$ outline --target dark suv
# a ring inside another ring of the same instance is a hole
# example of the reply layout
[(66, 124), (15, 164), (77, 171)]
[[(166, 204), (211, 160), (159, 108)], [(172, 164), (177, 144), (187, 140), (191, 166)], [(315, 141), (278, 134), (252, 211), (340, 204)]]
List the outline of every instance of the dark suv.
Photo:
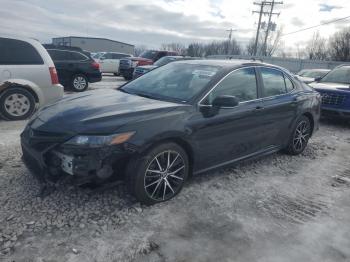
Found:
[(45, 46), (52, 59), (55, 65), (56, 69), (58, 73), (59, 81), (64, 87), (70, 87), (73, 91), (80, 92), (85, 91), (88, 87), (88, 83), (91, 83), (101, 81), (102, 77), (99, 64), (93, 59), (91, 57), (89, 53), (84, 51), (79, 48), (62, 47), (54, 46)]
[(337, 67), (320, 79), (317, 79), (317, 82), (309, 84), (322, 95), (322, 112), (323, 116), (335, 118), (350, 119), (350, 65), (342, 65)]
[(121, 59), (120, 61), (119, 70), (120, 74), (126, 79), (124, 80), (131, 80), (133, 77), (134, 69), (138, 66), (151, 65), (155, 62), (161, 58), (165, 56), (177, 56), (179, 55), (175, 52), (165, 51), (147, 50), (142, 53), (139, 57), (133, 57), (125, 59)]

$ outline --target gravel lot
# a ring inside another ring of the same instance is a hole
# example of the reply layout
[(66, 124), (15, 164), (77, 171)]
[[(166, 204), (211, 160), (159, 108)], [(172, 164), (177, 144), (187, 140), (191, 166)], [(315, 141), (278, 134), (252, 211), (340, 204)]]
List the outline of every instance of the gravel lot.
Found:
[[(40, 187), (21, 162), (19, 135), (27, 121), (7, 122), (0, 121), (0, 260), (9, 261), (175, 261), (262, 261), (270, 262), (294, 261), (350, 261), (350, 124), (324, 121), (302, 156), (289, 156), (279, 153), (253, 161), (248, 161), (236, 166), (222, 169), (193, 177), (178, 197), (168, 202), (150, 207), (140, 206), (127, 192), (124, 185), (96, 189), (78, 188), (64, 182), (50, 195), (43, 199), (36, 196)], [(91, 88), (110, 88), (123, 83), (121, 78), (106, 76), (102, 82), (91, 86)]]

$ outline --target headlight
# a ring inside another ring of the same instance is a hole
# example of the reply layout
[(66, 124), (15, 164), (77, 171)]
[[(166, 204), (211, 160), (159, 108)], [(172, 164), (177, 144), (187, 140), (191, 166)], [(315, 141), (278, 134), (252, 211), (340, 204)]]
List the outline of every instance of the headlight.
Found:
[(136, 67), (138, 65), (138, 61), (132, 61), (132, 67)]
[(136, 132), (128, 132), (124, 133), (121, 133), (112, 135), (104, 136), (98, 136), (83, 135), (75, 136), (65, 143), (65, 145), (85, 146), (90, 147), (97, 147), (113, 145), (117, 145), (125, 142), (129, 140), (135, 133)]

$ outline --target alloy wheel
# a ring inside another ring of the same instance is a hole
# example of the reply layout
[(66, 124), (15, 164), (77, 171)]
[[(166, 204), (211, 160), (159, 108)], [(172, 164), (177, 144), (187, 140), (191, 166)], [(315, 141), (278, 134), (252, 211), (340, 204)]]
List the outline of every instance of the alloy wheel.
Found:
[(87, 84), (86, 79), (82, 76), (79, 76), (75, 77), (73, 81), (73, 85), (76, 90), (83, 90), (85, 89)]
[(293, 140), (293, 145), (295, 149), (295, 150), (299, 151), (303, 150), (306, 146), (308, 142), (308, 140), (310, 136), (310, 128), (309, 124), (305, 121), (301, 121), (296, 128)]
[(15, 93), (10, 95), (5, 99), (4, 103), (4, 107), (7, 113), (12, 116), (17, 117), (23, 116), (29, 112), (30, 108), (30, 100), (25, 95), (17, 93)]
[(167, 200), (173, 197), (181, 188), (183, 184), (185, 179), (185, 174), (186, 166), (184, 160), (178, 152), (170, 150), (159, 153), (159, 154), (154, 157), (148, 166), (145, 172), (144, 179), (144, 187), (145, 191), (150, 198), (156, 201), (162, 201)]

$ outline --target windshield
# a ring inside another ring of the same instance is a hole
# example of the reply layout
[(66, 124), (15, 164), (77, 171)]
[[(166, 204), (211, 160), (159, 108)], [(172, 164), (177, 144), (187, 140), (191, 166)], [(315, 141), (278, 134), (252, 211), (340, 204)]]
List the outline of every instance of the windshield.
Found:
[(140, 57), (153, 60), (153, 58), (154, 60), (157, 54), (157, 51), (147, 50), (149, 51), (145, 51), (141, 53)]
[(341, 68), (337, 68), (328, 73), (327, 75), (322, 78), (320, 82), (329, 82), (336, 83), (349, 84), (350, 82), (350, 67), (339, 67)]
[(327, 71), (306, 71), (302, 73), (301, 76), (305, 77), (316, 78), (322, 77), (328, 73)]
[(202, 91), (208, 83), (216, 74), (220, 68), (219, 66), (213, 66), (193, 64), (175, 63), (171, 63), (164, 66), (160, 67), (125, 85), (121, 89), (122, 91), (161, 100), (167, 100), (181, 102), (186, 102)]
[(164, 57), (160, 59), (153, 64), (157, 66), (162, 66), (167, 64), (171, 62), (171, 61), (175, 61), (177, 59), (173, 57)]

